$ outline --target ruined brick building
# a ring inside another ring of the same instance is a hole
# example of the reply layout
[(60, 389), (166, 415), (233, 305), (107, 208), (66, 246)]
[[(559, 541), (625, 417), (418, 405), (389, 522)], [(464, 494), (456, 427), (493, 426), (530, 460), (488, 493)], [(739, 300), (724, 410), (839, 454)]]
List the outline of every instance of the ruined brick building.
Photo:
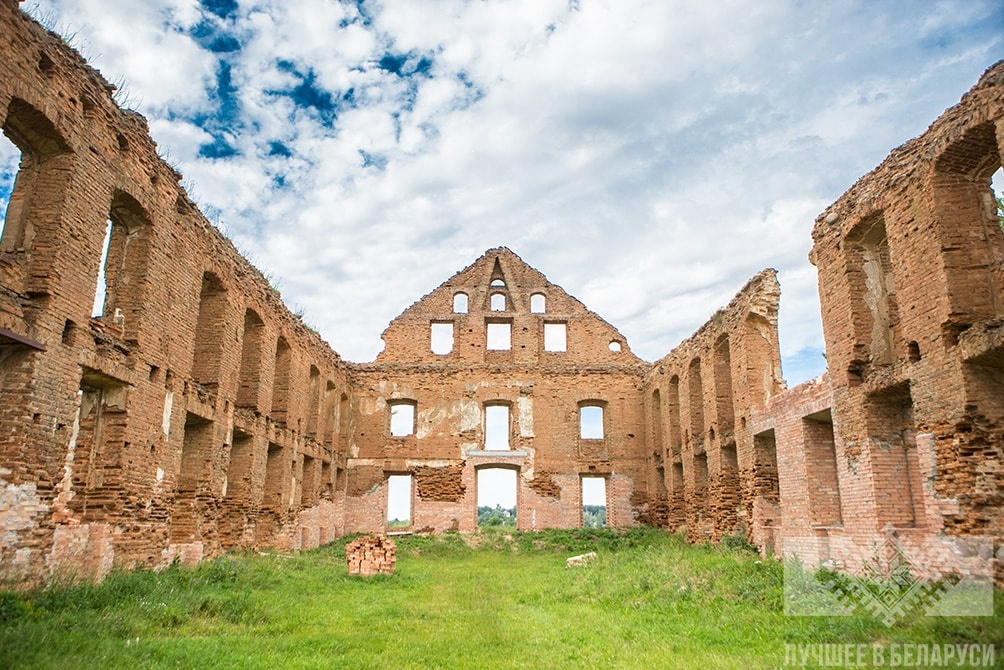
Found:
[[(478, 472), (495, 467), (516, 472), (519, 528), (573, 527), (582, 524), (582, 485), (591, 477), (604, 481), (610, 525), (649, 523), (685, 530), (692, 540), (743, 533), (768, 554), (791, 550), (810, 558), (829, 556), (832, 541), (894, 527), (905, 533), (1004, 536), (1002, 445), (1004, 441), (1004, 244), (989, 185), (1004, 145), (1004, 65), (999, 64), (922, 136), (900, 148), (819, 217), (813, 233), (830, 375), (785, 391), (777, 338), (778, 285), (773, 271), (760, 272), (695, 334), (653, 365), (636, 357), (617, 330), (505, 248), (492, 249), (401, 314), (384, 332), (385, 349), (372, 364), (348, 364), (284, 306), (276, 291), (201, 214), (179, 185), (180, 175), (159, 158), (143, 117), (115, 105), (109, 84), (61, 40), (23, 14), (14, 0), (0, 2), (0, 126), (22, 155), (0, 242), (0, 579), (26, 584), (56, 574), (101, 578), (112, 566), (163, 566), (177, 559), (189, 564), (234, 547), (311, 548), (349, 532), (384, 530), (391, 477), (411, 491), (411, 529), (475, 529)], [(104, 301), (92, 312), (98, 280)]]

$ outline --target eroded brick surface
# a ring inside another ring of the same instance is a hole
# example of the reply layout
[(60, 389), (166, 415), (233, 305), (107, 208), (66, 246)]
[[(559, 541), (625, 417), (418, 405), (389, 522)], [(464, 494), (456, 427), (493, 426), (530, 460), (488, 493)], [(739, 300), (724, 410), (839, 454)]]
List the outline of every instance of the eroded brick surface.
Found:
[(759, 503), (765, 500), (777, 501), (777, 475), (773, 455), (756, 449), (748, 425), (751, 408), (759, 407), (783, 389), (777, 333), (777, 314), (780, 291), (774, 270), (766, 270), (753, 277), (727, 306), (719, 311), (693, 335), (654, 365), (646, 377), (645, 392), (649, 446), (647, 453), (653, 494), (650, 521), (685, 531), (691, 540), (718, 539), (727, 534), (757, 535), (760, 527), (774, 523), (772, 508)]
[[(1004, 244), (989, 186), (1004, 136), (1004, 64), (995, 66), (921, 137), (899, 148), (817, 219), (813, 235), (830, 375), (785, 392), (777, 338), (778, 284), (773, 270), (761, 271), (699, 330), (653, 365), (638, 359), (617, 330), (506, 248), (492, 249), (403, 312), (384, 332), (385, 349), (373, 364), (348, 364), (284, 306), (278, 293), (201, 214), (178, 184), (181, 176), (159, 158), (142, 116), (116, 107), (108, 83), (65, 44), (7, 2), (0, 4), (0, 126), (23, 156), (0, 239), (0, 578), (16, 584), (33, 584), (57, 574), (99, 580), (113, 567), (190, 565), (231, 548), (311, 548), (349, 532), (385, 532), (390, 476), (411, 475), (411, 530), (474, 530), (479, 470), (502, 467), (515, 473), (519, 529), (581, 526), (584, 477), (604, 479), (609, 525), (648, 523), (684, 530), (693, 541), (742, 534), (768, 553), (824, 557), (829, 542), (892, 529), (902, 536), (1004, 535), (1004, 282)], [(95, 317), (91, 310), (107, 237), (106, 296)], [(504, 415), (503, 440), (487, 426)]]
[(982, 535), (995, 537), (999, 548), (1004, 532), (1004, 347), (1000, 334), (1004, 316), (1004, 242), (989, 178), (1001, 165), (1001, 147), (1004, 142), (1004, 63), (990, 68), (959, 104), (945, 112), (923, 135), (901, 146), (818, 217), (813, 232), (812, 262), (817, 266), (833, 401), (832, 412), (843, 522), (840, 533), (859, 536), (888, 527), (903, 535)]
[[(331, 349), (286, 309), (276, 291), (199, 212), (178, 184), (180, 176), (159, 158), (142, 116), (118, 108), (111, 98), (112, 88), (71, 49), (6, 2), (0, 9), (0, 121), (5, 137), (22, 151), (21, 165), (0, 238), (0, 478), (0, 574), (26, 583), (56, 573), (99, 580), (112, 565), (160, 567), (176, 559), (191, 564), (231, 547), (312, 546), (340, 531), (343, 488), (337, 488), (342, 436), (337, 427), (340, 395), (349, 391), (345, 365)], [(110, 230), (105, 301), (92, 318), (102, 248)]]
[[(608, 519), (621, 525), (637, 523), (638, 507), (631, 502), (632, 495), (645, 490), (644, 431), (641, 385), (647, 365), (631, 353), (624, 336), (509, 250), (494, 248), (406, 310), (384, 332), (385, 348), (373, 364), (351, 366), (354, 396), (353, 429), (347, 460), (350, 485), (346, 531), (367, 531), (377, 522), (386, 523), (387, 502), (386, 481), (391, 474), (412, 473), (414, 480), (412, 528), (473, 530), (477, 523), (477, 481), (480, 468), (507, 468), (517, 471), (517, 526), (522, 529), (580, 526), (582, 522), (581, 477), (606, 477)], [(603, 434), (594, 440), (580, 436), (580, 411), (583, 406), (601, 407)], [(488, 414), (494, 406), (506, 415), (504, 446), (493, 445), (488, 434)], [(391, 413), (402, 404), (411, 408), (413, 422), (404, 435), (393, 435)], [(488, 331), (493, 325), (503, 326), (508, 336), (502, 343), (492, 343)], [(447, 328), (447, 344), (435, 352), (435, 328)], [(565, 337), (550, 341), (555, 326)]]

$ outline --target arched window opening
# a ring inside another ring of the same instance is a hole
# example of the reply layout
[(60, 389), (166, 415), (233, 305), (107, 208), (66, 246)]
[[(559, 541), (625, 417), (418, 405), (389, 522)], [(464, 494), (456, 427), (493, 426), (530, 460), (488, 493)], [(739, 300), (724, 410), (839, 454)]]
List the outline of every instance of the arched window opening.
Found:
[[(46, 209), (37, 207), (40, 203), (45, 205), (50, 199), (67, 191), (63, 186), (70, 174), (60, 157), (69, 153), (69, 149), (51, 121), (46, 116), (23, 100), (11, 99), (2, 131), (9, 141), (0, 152), (0, 193), (9, 193), (3, 200), (3, 224), (0, 233), (0, 252), (18, 252), (31, 248), (40, 223), (45, 223), (38, 217), (47, 215)], [(18, 150), (20, 154), (20, 162), (16, 162)]]
[(856, 348), (868, 353), (869, 361), (876, 365), (887, 365), (892, 363), (897, 356), (898, 334), (896, 326), (899, 321), (895, 287), (893, 282), (892, 261), (884, 217), (880, 213), (862, 220), (848, 235), (845, 246), (849, 266), (859, 268), (859, 272), (850, 275), (853, 286), (852, 308), (857, 326), (855, 334)]
[(350, 432), (349, 400), (347, 394), (342, 393), (339, 400), (338, 413), (339, 433), (343, 443), (348, 439)]
[(320, 371), (316, 366), (311, 365), (309, 370), (308, 387), (308, 400), (306, 432), (308, 436), (316, 439), (320, 406), (320, 396), (321, 392)]
[(264, 340), (264, 325), (261, 319), (253, 309), (247, 309), (245, 313), (241, 353), (241, 359), (238, 392), (236, 402), (237, 406), (254, 409), (258, 407), (259, 399), (259, 390), (261, 383), (261, 368)]
[(495, 279), (491, 281), (490, 286), (493, 287), (499, 287), (503, 288), (506, 286), (505, 282), (501, 279)]
[(277, 339), (276, 345), (271, 414), (274, 421), (286, 423), (289, 407), (289, 397), (291, 377), (291, 362), (292, 354), (291, 349), (286, 339), (281, 336)]
[(116, 192), (111, 204), (106, 224), (104, 240), (101, 253), (94, 301), (91, 315), (122, 326), (130, 333), (137, 332), (138, 323), (144, 311), (144, 303), (140, 292), (146, 274), (149, 251), (149, 218), (136, 200), (123, 192)]
[(323, 443), (329, 448), (333, 446), (336, 427), (337, 415), (337, 400), (336, 387), (333, 381), (328, 380), (324, 392), (323, 431)]
[(650, 420), (653, 451), (661, 456), (663, 448), (662, 423), (663, 422), (662, 409), (662, 400), (660, 390), (657, 388), (652, 391), (650, 412), (651, 420)]
[(198, 314), (195, 332), (195, 349), (193, 358), (192, 377), (196, 382), (206, 387), (213, 388), (220, 382), (221, 363), (227, 312), (227, 291), (218, 277), (209, 271), (203, 274), (201, 285)]
[(490, 297), (490, 307), (491, 311), (506, 311), (506, 296), (501, 293), (493, 293)]
[[(0, 242), (4, 239), (7, 226), (6, 219), (19, 170), (19, 166), (22, 161), (21, 152), (15, 144), (6, 138), (0, 139)], [(6, 250), (5, 246), (1, 247)]]
[(944, 326), (952, 339), (974, 321), (1001, 316), (1004, 312), (1004, 239), (995, 195), (1000, 193), (1000, 177), (995, 178), (1001, 167), (997, 130), (993, 121), (988, 121), (968, 130), (942, 152), (935, 163), (933, 228), (941, 247), (952, 321)]
[(667, 399), (668, 438), (671, 453), (675, 456), (680, 456), (682, 447), (681, 430), (680, 397), (680, 381), (678, 376), (674, 375), (670, 380), (668, 390)]
[(702, 443), (704, 432), (703, 395), (703, 387), (701, 369), (701, 362), (700, 358), (694, 358), (690, 364), (688, 372), (689, 401), (688, 406), (691, 433), (690, 437), (695, 445)]
[(453, 295), (453, 312), (459, 314), (464, 314), (468, 313), (468, 295), (465, 293), (459, 292)]
[(585, 403), (579, 406), (580, 439), (604, 439), (605, 434), (604, 427), (604, 409), (603, 405), (594, 403)]
[(544, 294), (536, 293), (531, 295), (530, 301), (531, 313), (542, 314), (546, 312), (546, 298)]
[(716, 401), (716, 418), (720, 433), (733, 431), (735, 414), (732, 383), (730, 345), (728, 336), (723, 335), (716, 343), (714, 349), (714, 381)]
[(106, 228), (99, 265), (99, 269), (95, 294), (91, 314), (92, 318), (98, 318), (104, 315), (105, 311), (105, 303), (107, 291), (107, 261), (114, 227), (112, 221), (108, 220), (106, 223)]

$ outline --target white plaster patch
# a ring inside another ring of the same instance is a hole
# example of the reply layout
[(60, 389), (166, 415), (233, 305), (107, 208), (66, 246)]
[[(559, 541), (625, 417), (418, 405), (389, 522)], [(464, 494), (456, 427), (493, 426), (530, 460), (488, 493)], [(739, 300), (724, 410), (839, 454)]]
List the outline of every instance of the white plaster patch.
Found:
[(532, 398), (524, 396), (520, 396), (517, 400), (518, 420), (520, 436), (526, 438), (534, 438), (532, 403)]
[(78, 391), (76, 398), (77, 411), (74, 416), (74, 420), (65, 460), (63, 476), (58, 487), (60, 492), (57, 495), (57, 501), (66, 505), (73, 496), (72, 487), (72, 477), (76, 446), (79, 435), (81, 410), (83, 393), (82, 391)]
[(27, 530), (36, 527), (35, 516), (49, 512), (49, 506), (43, 503), (37, 494), (36, 482), (30, 482), (20, 485), (11, 485), (0, 478), (0, 532), (0, 547), (13, 547), (19, 544), (18, 539), (19, 531)]
[(481, 424), (481, 409), (478, 403), (472, 399), (462, 399), (457, 404), (457, 416), (460, 418), (459, 425), (461, 431), (477, 430)]
[(162, 420), (162, 430), (164, 435), (169, 437), (170, 433), (172, 408), (173, 408), (173, 400), (174, 394), (173, 390), (167, 390), (165, 394), (164, 408)]

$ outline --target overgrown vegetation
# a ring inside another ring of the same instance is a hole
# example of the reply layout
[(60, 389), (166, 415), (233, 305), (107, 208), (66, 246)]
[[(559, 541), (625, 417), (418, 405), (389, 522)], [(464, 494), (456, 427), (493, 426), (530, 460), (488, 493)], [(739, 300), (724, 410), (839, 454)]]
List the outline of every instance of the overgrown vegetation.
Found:
[[(56, 586), (23, 594), (0, 593), (0, 667), (162, 667), (543, 668), (771, 668), (783, 665), (785, 643), (889, 644), (911, 642), (995, 644), (1004, 650), (1000, 596), (994, 618), (919, 617), (890, 627), (871, 617), (787, 617), (782, 608), (782, 565), (762, 559), (735, 540), (733, 548), (687, 545), (681, 538), (653, 529), (585, 529), (527, 533), (498, 527), (473, 534), (399, 537), (396, 574), (367, 579), (346, 576), (344, 541), (300, 555), (229, 555), (190, 571), (175, 567), (161, 572), (113, 573), (101, 586)], [(566, 557), (595, 550), (599, 557), (584, 567), (566, 569)]]
[(478, 506), (478, 527), (504, 527), (515, 528), (516, 522), (516, 508), (502, 508), (500, 504), (496, 504), (494, 508), (490, 506)]
[(603, 528), (606, 524), (606, 505), (583, 505), (583, 526), (587, 528)]

